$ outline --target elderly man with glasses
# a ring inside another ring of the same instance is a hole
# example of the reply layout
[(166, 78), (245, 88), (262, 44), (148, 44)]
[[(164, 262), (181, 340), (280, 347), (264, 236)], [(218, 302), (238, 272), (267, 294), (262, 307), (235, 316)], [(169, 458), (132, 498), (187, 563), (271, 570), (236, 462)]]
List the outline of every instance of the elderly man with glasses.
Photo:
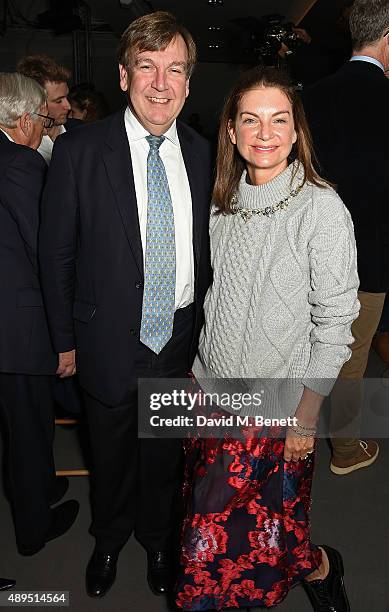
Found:
[(55, 479), (52, 445), (54, 424), (52, 405), (52, 385), (58, 365), (58, 358), (51, 345), (41, 293), (37, 260), (37, 246), (40, 199), (45, 177), (46, 164), (36, 150), (39, 146), (45, 129), (53, 123), (47, 115), (46, 93), (36, 81), (16, 73), (0, 73), (0, 341), (0, 410), (1, 428), (6, 446), (6, 490), (11, 504), (18, 549), (21, 554), (34, 554), (43, 548), (46, 542), (63, 534), (73, 523), (78, 512), (78, 502), (71, 500), (52, 508), (61, 498), (65, 492)]

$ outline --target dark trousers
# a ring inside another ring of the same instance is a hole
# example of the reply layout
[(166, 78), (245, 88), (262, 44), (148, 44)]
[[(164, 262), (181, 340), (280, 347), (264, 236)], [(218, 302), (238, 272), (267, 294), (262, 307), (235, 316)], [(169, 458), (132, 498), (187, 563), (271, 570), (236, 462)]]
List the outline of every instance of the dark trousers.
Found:
[(0, 373), (0, 405), (1, 427), (5, 443), (5, 467), (6, 487), (11, 503), (17, 543), (19, 548), (33, 548), (44, 544), (46, 535), (50, 525), (50, 499), (54, 491), (55, 473), (52, 447), (54, 432), (54, 416), (52, 394), (53, 377)]
[(386, 296), (382, 313), (380, 322), (378, 327), (378, 331), (380, 331), (385, 332), (383, 331), (389, 332), (389, 293), (387, 293)]
[[(182, 500), (181, 489), (183, 474), (183, 458), (182, 441), (178, 439), (138, 439), (137, 422), (137, 383), (134, 383), (131, 401), (127, 404), (115, 407), (108, 407), (86, 393), (85, 400), (92, 455), (92, 519), (91, 533), (96, 539), (97, 549), (107, 552), (118, 552), (125, 544), (132, 532), (147, 551), (154, 552), (175, 548), (182, 516)], [(193, 330), (193, 305), (176, 312), (172, 337), (158, 356), (140, 342), (137, 350), (135, 370), (135, 378), (165, 378), (186, 377), (190, 367), (189, 353)]]

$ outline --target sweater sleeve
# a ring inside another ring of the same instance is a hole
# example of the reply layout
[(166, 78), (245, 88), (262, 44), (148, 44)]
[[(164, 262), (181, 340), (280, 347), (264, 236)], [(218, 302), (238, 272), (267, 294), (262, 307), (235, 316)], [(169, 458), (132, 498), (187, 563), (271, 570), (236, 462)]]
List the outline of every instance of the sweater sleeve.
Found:
[(310, 337), (311, 347), (310, 360), (302, 382), (307, 387), (323, 395), (329, 395), (342, 366), (352, 355), (349, 347), (352, 343), (351, 324), (357, 318), (360, 306), (357, 297), (359, 282), (357, 271), (357, 261), (354, 231), (350, 214), (337, 194), (331, 189), (314, 188), (318, 196), (313, 203), (314, 220), (312, 237), (309, 242), (309, 256), (311, 280), (311, 289), (308, 298), (311, 308), (311, 317), (314, 324)]

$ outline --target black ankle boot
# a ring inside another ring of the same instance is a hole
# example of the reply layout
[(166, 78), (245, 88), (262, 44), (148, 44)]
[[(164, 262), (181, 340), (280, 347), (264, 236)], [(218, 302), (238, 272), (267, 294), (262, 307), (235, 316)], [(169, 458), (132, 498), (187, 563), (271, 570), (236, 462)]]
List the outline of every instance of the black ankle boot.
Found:
[(329, 572), (326, 578), (322, 580), (303, 581), (303, 585), (313, 606), (314, 612), (350, 612), (350, 607), (347, 596), (343, 579), (344, 573), (342, 557), (338, 551), (330, 547), (322, 545), (321, 547), (327, 554), (329, 562)]

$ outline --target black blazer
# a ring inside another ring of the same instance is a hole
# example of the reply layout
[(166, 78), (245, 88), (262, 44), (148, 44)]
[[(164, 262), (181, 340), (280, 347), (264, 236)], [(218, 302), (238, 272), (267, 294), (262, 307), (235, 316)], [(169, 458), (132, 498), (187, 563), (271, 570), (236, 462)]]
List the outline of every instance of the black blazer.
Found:
[[(54, 346), (59, 353), (77, 348), (77, 369), (81, 386), (91, 394), (108, 405), (118, 405), (128, 400), (132, 381), (135, 350), (139, 340), (143, 293), (143, 257), (130, 152), (122, 110), (101, 121), (63, 135), (55, 143), (43, 200), (40, 245), (41, 278)], [(196, 321), (191, 351), (192, 360), (197, 349), (198, 336), (203, 322), (203, 301), (210, 282), (209, 244), (208, 226), (211, 186), (211, 167), (208, 143), (190, 128), (178, 122), (177, 129), (191, 190), (193, 213), (193, 238), (195, 261), (195, 293)]]
[(73, 129), (74, 128), (79, 127), (85, 125), (85, 122), (79, 119), (72, 118), (68, 118), (64, 126), (67, 132)]
[(0, 372), (5, 373), (32, 374), (55, 374), (58, 363), (57, 357), (53, 351), (50, 340), (38, 277), (37, 246), (40, 201), (46, 170), (46, 163), (37, 152), (27, 147), (13, 143), (0, 131), (0, 320)]
[(385, 292), (389, 290), (389, 125), (388, 117), (389, 99), (389, 82), (380, 68), (364, 61), (353, 61), (346, 64), (333, 75), (308, 88), (303, 94), (303, 100), (322, 174), (336, 184), (340, 196), (351, 213), (354, 223), (358, 254), (358, 267), (361, 290), (371, 292)]

